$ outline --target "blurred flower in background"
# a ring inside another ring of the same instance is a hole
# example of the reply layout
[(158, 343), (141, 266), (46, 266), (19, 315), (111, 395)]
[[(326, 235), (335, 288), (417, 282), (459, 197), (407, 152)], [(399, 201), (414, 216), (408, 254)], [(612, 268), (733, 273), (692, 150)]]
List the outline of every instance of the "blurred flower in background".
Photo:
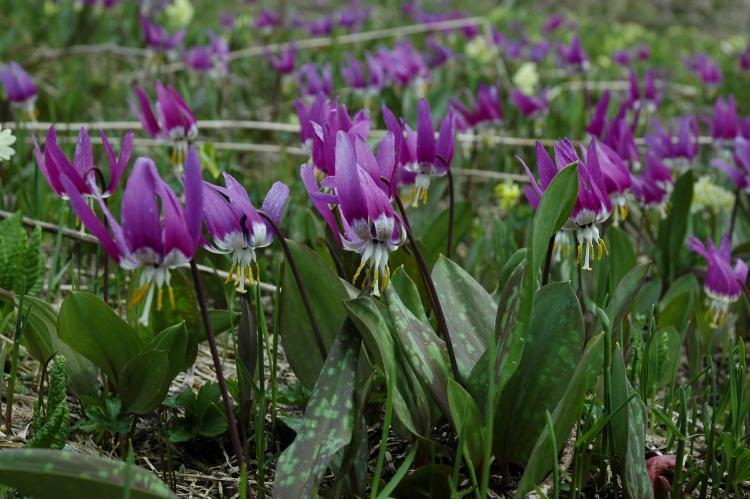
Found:
[(16, 137), (12, 133), (10, 129), (0, 129), (0, 161), (7, 161), (15, 154), (15, 150), (12, 146), (16, 141)]

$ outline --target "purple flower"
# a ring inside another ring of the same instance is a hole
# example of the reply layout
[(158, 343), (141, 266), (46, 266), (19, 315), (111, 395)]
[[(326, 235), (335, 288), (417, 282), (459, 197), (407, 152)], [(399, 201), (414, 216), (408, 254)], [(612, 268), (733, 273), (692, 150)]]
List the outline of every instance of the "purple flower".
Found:
[(171, 35), (164, 27), (150, 20), (145, 15), (140, 15), (139, 19), (141, 26), (146, 46), (152, 49), (160, 51), (166, 51), (175, 49), (182, 41), (185, 35), (185, 30), (180, 30)]
[(332, 92), (332, 71), (330, 63), (325, 65), (320, 72), (318, 66), (314, 63), (308, 63), (301, 66), (295, 76), (301, 95), (314, 96), (321, 93), (329, 97)]
[(236, 23), (236, 18), (233, 13), (226, 11), (222, 11), (219, 16), (219, 22), (221, 26), (225, 29), (229, 31), (233, 30)]
[(562, 27), (564, 20), (562, 16), (558, 15), (550, 15), (545, 21), (542, 27), (542, 33), (549, 34), (553, 33)]
[(430, 68), (436, 68), (448, 62), (454, 55), (452, 50), (447, 46), (439, 42), (435, 36), (431, 36), (426, 39), (425, 45), (427, 50), (424, 54), (424, 59)]
[(277, 56), (273, 54), (268, 47), (264, 47), (264, 55), (269, 62), (278, 73), (284, 75), (292, 73), (295, 69), (296, 57), (296, 44), (293, 42), (280, 50)]
[(632, 59), (631, 55), (629, 51), (624, 49), (622, 50), (618, 50), (613, 53), (612, 58), (615, 63), (619, 65), (628, 67), (631, 63)]
[(214, 77), (220, 77), (228, 75), (228, 60), (229, 48), (226, 39), (209, 32), (210, 44), (205, 46), (197, 46), (190, 49), (185, 56), (185, 63), (194, 70), (200, 72), (209, 73)]
[(726, 100), (722, 97), (717, 98), (715, 105), (713, 119), (710, 120), (711, 134), (717, 147), (730, 147), (739, 133), (739, 129), (737, 108), (734, 96), (730, 95)]
[(275, 28), (281, 26), (281, 16), (276, 12), (272, 10), (268, 9), (263, 9), (258, 15), (255, 19), (254, 24), (254, 28), (266, 31), (271, 31)]
[[(252, 285), (259, 276), (256, 260), (256, 250), (268, 246), (273, 242), (275, 234), (272, 226), (263, 218), (253, 206), (245, 189), (233, 176), (223, 172), (225, 187), (203, 182), (203, 220), (212, 241), (203, 245), (211, 252), (231, 255), (232, 262), (226, 282), (230, 282), (234, 278), (236, 288), (238, 292), (245, 293), (245, 281), (247, 276)], [(265, 213), (278, 225), (289, 194), (289, 188), (282, 182), (275, 182), (269, 191), (260, 209)], [(253, 264), (257, 268), (256, 276), (253, 275)]]
[(651, 55), (651, 48), (646, 43), (635, 48), (635, 54), (636, 58), (640, 61), (645, 61), (650, 59)]
[(570, 216), (563, 229), (574, 231), (578, 242), (577, 261), (583, 263), (582, 269), (591, 270), (590, 259), (601, 259), (604, 252), (608, 252), (604, 240), (600, 238), (598, 225), (608, 218), (612, 209), (612, 203), (606, 191), (605, 183), (599, 163), (596, 140), (592, 140), (588, 148), (585, 162), (580, 159), (573, 145), (567, 138), (554, 145), (555, 162), (539, 141), (536, 145), (537, 169), (539, 182), (533, 175), (523, 159), (516, 157), (522, 164), (532, 185), (524, 187), (524, 192), (530, 204), (536, 208), (553, 178), (563, 169), (577, 163), (579, 182), (578, 196)]
[(0, 68), (0, 82), (3, 86), (6, 94), (12, 105), (22, 107), (32, 114), (34, 105), (37, 95), (37, 88), (30, 76), (17, 62), (10, 62)]
[(414, 184), (414, 207), (421, 201), (426, 203), (431, 178), (445, 175), (451, 165), (455, 148), (454, 134), (455, 124), (455, 116), (451, 108), (440, 125), (437, 141), (429, 104), (425, 99), (421, 98), (418, 105), (417, 131), (415, 133), (407, 124), (402, 128), (391, 112), (384, 107), (383, 112), (387, 127), (395, 136), (397, 145), (400, 144), (399, 164), (400, 168), (400, 184)]
[(651, 133), (646, 135), (645, 140), (650, 152), (667, 162), (671, 166), (677, 169), (684, 170), (688, 168), (698, 152), (699, 144), (699, 130), (697, 120), (693, 117), (682, 117), (679, 122), (679, 126), (676, 138), (671, 125), (666, 132), (657, 119), (652, 121)]
[(457, 125), (460, 130), (464, 131), (484, 124), (497, 125), (503, 121), (503, 115), (499, 91), (497, 86), (488, 86), (482, 83), (478, 88), (476, 98), (469, 93), (469, 101), (466, 106), (457, 99), (452, 99), (452, 107), (457, 111)]
[(529, 58), (534, 62), (538, 64), (546, 58), (550, 51), (552, 47), (551, 43), (547, 40), (542, 40), (530, 46), (529, 51)]
[(543, 93), (538, 96), (528, 96), (518, 89), (512, 89), (511, 98), (516, 108), (527, 118), (536, 118), (541, 116), (548, 111), (548, 102)]
[(738, 300), (742, 293), (748, 272), (748, 265), (742, 260), (736, 259), (734, 267), (732, 267), (730, 239), (728, 234), (723, 235), (719, 248), (715, 247), (711, 239), (704, 245), (699, 239), (691, 236), (688, 240), (688, 247), (705, 258), (707, 266), (704, 289), (711, 301), (708, 314), (711, 321), (711, 325), (715, 327), (726, 322), (728, 315), (728, 309), (730, 304)]
[(664, 217), (669, 194), (671, 193), (673, 185), (673, 178), (668, 168), (652, 153), (646, 154), (646, 168), (639, 176), (633, 178), (632, 191), (637, 201), (645, 207), (650, 207), (657, 208)]
[(184, 179), (185, 205), (181, 204), (177, 196), (165, 181), (161, 179), (152, 159), (141, 157), (136, 160), (124, 191), (121, 208), (121, 224), (117, 222), (98, 193), (93, 177), (87, 177), (87, 182), (106, 218), (109, 229), (102, 223), (87, 203), (72, 179), (66, 175), (60, 176), (60, 181), (75, 211), (83, 223), (100, 242), (110, 257), (126, 270), (142, 269), (140, 277), (140, 288), (135, 292), (132, 301), (138, 303), (145, 298), (144, 310), (138, 322), (147, 326), (155, 288), (157, 292), (157, 310), (161, 308), (164, 286), (168, 288), (170, 301), (174, 307), (174, 298), (170, 284), (170, 274), (171, 270), (190, 261), (196, 251), (200, 238), (202, 203), (200, 160), (196, 150), (191, 146), (188, 151), (184, 169)]
[(584, 71), (588, 65), (588, 60), (586, 54), (582, 48), (579, 36), (576, 35), (571, 42), (570, 46), (561, 45), (559, 48), (559, 53), (563, 64), (569, 66), (578, 71)]
[(325, 16), (321, 18), (309, 22), (307, 26), (308, 33), (313, 36), (328, 36), (332, 33), (333, 29), (333, 18), (330, 16)]
[(643, 81), (643, 88), (639, 84), (638, 77), (633, 69), (630, 69), (630, 82), (628, 99), (627, 104), (631, 106), (636, 110), (644, 109), (646, 112), (651, 113), (655, 112), (659, 104), (661, 97), (657, 90), (655, 80), (655, 73), (652, 69), (645, 73)]
[[(317, 108), (311, 110), (308, 122), (313, 127), (312, 148), (311, 155), (313, 164), (319, 171), (329, 176), (335, 175), (335, 154), (338, 132), (342, 131), (351, 136), (358, 136), (363, 139), (367, 138), (370, 126), (370, 119), (362, 109), (355, 115), (354, 119), (350, 118), (347, 108), (342, 104), (335, 101), (325, 101), (323, 109)], [(314, 114), (324, 121), (316, 123)]]
[(686, 60), (685, 63), (686, 67), (694, 74), (707, 86), (712, 87), (720, 85), (723, 79), (723, 75), (719, 66), (706, 54), (695, 54)]
[(92, 197), (98, 191), (92, 190), (91, 185), (97, 186), (101, 193), (101, 197), (108, 197), (114, 192), (127, 165), (132, 151), (133, 133), (129, 132), (124, 137), (119, 157), (116, 157), (108, 139), (102, 130), (99, 131), (102, 142), (107, 155), (109, 166), (109, 182), (105, 181), (103, 169), (96, 166), (88, 130), (82, 126), (80, 130), (72, 162), (59, 146), (54, 126), (50, 126), (47, 132), (43, 154), (34, 135), (33, 140), (36, 159), (39, 167), (48, 183), (59, 197), (68, 198), (60, 177), (67, 177), (81, 195)]
[[(378, 73), (383, 70), (372, 57), (367, 59), (367, 65), (355, 59), (353, 55), (349, 53), (346, 60), (341, 64), (340, 71), (343, 79), (352, 89), (360, 91), (376, 91), (383, 82), (382, 76)], [(371, 80), (370, 75), (372, 72), (376, 78)]]
[(370, 12), (370, 6), (360, 6), (359, 0), (351, 0), (348, 4), (339, 11), (337, 19), (338, 25), (344, 28), (355, 31), (359, 31), (369, 16)]
[(177, 92), (170, 86), (163, 84), (157, 80), (156, 89), (155, 114), (152, 108), (151, 103), (146, 95), (139, 86), (133, 86), (138, 102), (138, 108), (132, 106), (142, 125), (145, 132), (152, 137), (168, 142), (179, 151), (184, 151), (189, 142), (197, 137), (198, 129), (196, 120), (191, 110)]
[(414, 82), (426, 81), (429, 77), (430, 71), (422, 57), (407, 38), (397, 42), (392, 50), (388, 50), (382, 47), (378, 51), (375, 57), (378, 59), (381, 65), (385, 70), (388, 81), (394, 84), (406, 86)]
[(738, 60), (739, 66), (742, 71), (750, 71), (750, 44), (748, 44), (744, 51), (738, 56)]
[(603, 177), (605, 189), (611, 200), (615, 208), (614, 213), (614, 223), (617, 224), (619, 220), (627, 218), (628, 214), (628, 208), (626, 194), (630, 189), (632, 185), (632, 178), (630, 172), (625, 163), (615, 151), (602, 142), (594, 141), (595, 145), (595, 152)]
[(637, 170), (640, 164), (640, 157), (631, 126), (628, 123), (623, 110), (612, 120), (607, 128), (604, 140), (606, 144), (616, 151), (621, 158), (629, 162)]
[(295, 107), (300, 127), (300, 139), (301, 143), (306, 150), (311, 153), (315, 136), (315, 131), (312, 123), (325, 123), (331, 110), (328, 101), (324, 95), (318, 94), (314, 99), (310, 106), (306, 106), (302, 99), (295, 100)]
[(595, 109), (587, 128), (587, 130), (592, 137), (602, 138), (604, 132), (607, 126), (607, 113), (611, 96), (609, 90), (606, 90), (602, 95)]
[(730, 178), (738, 188), (750, 192), (750, 141), (742, 137), (738, 136), (735, 140), (735, 146), (733, 155), (735, 166), (731, 165), (722, 159), (718, 158), (712, 160), (711, 165), (716, 168), (723, 170)]
[[(337, 134), (335, 155), (336, 177), (329, 177), (326, 185), (333, 193), (321, 192), (313, 168), (307, 165), (301, 165), (300, 174), (313, 204), (324, 218), (343, 248), (361, 255), (361, 262), (353, 278), (354, 284), (364, 269), (363, 286), (370, 286), (375, 297), (387, 286), (390, 276), (389, 253), (397, 249), (405, 240), (405, 231), (399, 217), (394, 213), (389, 196), (380, 184), (382, 178), (390, 178), (395, 165), (394, 146), (394, 137), (388, 134), (378, 149), (377, 155), (373, 154), (362, 140), (356, 138), (353, 145), (350, 135), (340, 130)], [(339, 211), (342, 229), (338, 225), (333, 210)]]

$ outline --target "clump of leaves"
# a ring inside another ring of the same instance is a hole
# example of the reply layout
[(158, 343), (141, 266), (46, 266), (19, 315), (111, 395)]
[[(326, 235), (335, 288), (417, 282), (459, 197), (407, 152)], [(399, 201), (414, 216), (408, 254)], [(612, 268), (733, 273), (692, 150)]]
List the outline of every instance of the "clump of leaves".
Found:
[(20, 213), (0, 222), (0, 288), (15, 292), (17, 294), (35, 294), (40, 290), (43, 279), (45, 260), (41, 247), (41, 229), (36, 227), (30, 237), (23, 228)]
[(50, 377), (46, 408), (42, 403), (41, 394), (34, 407), (34, 418), (31, 429), (32, 436), (27, 443), (27, 447), (60, 449), (64, 447), (70, 428), (70, 413), (66, 398), (66, 376), (65, 357), (61, 355), (56, 355), (53, 360)]
[(213, 437), (223, 434), (227, 429), (227, 421), (222, 405), (220, 390), (217, 383), (206, 383), (195, 393), (189, 387), (173, 397), (167, 398), (163, 404), (173, 409), (182, 409), (183, 413), (174, 420), (174, 425), (168, 432), (168, 440), (173, 443), (185, 442), (200, 437)]
[(74, 429), (86, 431), (94, 433), (97, 440), (101, 441), (106, 435), (115, 434), (124, 434), (128, 432), (132, 421), (132, 416), (122, 410), (122, 404), (120, 400), (116, 398), (111, 398), (99, 399), (87, 397), (82, 397), (82, 402), (84, 403), (85, 417), (74, 426)]

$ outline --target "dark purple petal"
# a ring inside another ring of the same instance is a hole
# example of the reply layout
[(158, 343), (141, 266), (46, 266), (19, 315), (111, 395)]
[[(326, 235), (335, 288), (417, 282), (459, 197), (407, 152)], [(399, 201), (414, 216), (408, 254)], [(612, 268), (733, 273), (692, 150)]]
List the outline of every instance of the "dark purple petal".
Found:
[(417, 160), (421, 163), (434, 163), (436, 151), (435, 131), (428, 102), (423, 98), (421, 98), (418, 105), (417, 142)]
[(156, 196), (156, 183), (158, 179), (154, 177), (156, 169), (152, 160), (145, 157), (139, 157), (135, 162), (125, 188), (122, 201), (121, 216), (124, 235), (132, 252), (142, 248), (150, 248), (158, 254), (162, 254), (162, 246), (161, 227), (159, 213), (159, 208)]

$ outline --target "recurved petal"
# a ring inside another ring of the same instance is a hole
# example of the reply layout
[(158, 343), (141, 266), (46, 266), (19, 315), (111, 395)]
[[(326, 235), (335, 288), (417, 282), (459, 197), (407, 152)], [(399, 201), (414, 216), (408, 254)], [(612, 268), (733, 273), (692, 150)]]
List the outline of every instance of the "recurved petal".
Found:
[(421, 98), (418, 105), (417, 140), (417, 160), (420, 162), (433, 163), (435, 159), (436, 150), (435, 131), (428, 102), (423, 98)]

